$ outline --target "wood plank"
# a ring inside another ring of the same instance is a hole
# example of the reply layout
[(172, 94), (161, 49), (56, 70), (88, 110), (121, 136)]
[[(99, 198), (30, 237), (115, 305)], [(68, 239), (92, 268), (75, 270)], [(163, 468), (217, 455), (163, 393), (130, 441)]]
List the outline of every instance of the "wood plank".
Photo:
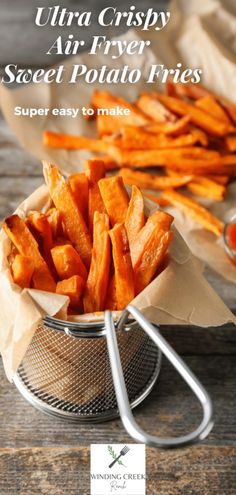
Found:
[[(90, 470), (89, 466), (90, 452), (88, 446), (84, 447), (65, 448), (58, 446), (54, 448), (46, 448), (0, 449), (0, 485), (1, 495), (15, 494), (26, 495), (37, 495), (41, 494), (60, 495), (67, 493), (71, 495), (90, 495)], [(147, 482), (146, 491), (147, 495), (235, 495), (236, 487), (235, 469), (236, 465), (236, 449), (232, 447), (208, 447), (203, 445), (174, 451), (157, 451), (153, 449), (147, 448), (146, 462), (147, 466)]]
[[(1, 365), (0, 376), (1, 380), (0, 397), (0, 448), (47, 447), (69, 446), (74, 447), (85, 446), (91, 443), (121, 443), (130, 441), (119, 419), (94, 425), (88, 424), (73, 424), (47, 415), (37, 410), (26, 402), (15, 388), (6, 379)], [(169, 364), (164, 361), (160, 376), (153, 390), (143, 403), (135, 409), (135, 416), (138, 423), (151, 434), (163, 436), (178, 435), (191, 431), (199, 424), (201, 417), (200, 407), (185, 384)], [(184, 358), (188, 365), (207, 389), (213, 400), (214, 408), (215, 426), (205, 443), (209, 445), (233, 446), (236, 441), (236, 419), (235, 415), (236, 403), (235, 386), (236, 364), (235, 356), (189, 356)]]

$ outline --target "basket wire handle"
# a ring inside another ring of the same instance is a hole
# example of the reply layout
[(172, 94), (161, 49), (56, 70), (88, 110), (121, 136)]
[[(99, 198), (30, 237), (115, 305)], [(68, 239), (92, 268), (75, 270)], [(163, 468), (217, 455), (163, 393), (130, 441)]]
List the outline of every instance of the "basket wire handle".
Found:
[(119, 323), (119, 329), (127, 320), (130, 313), (147, 334), (159, 348), (175, 368), (189, 386), (200, 402), (203, 410), (203, 418), (201, 424), (192, 432), (182, 436), (171, 438), (162, 438), (146, 433), (136, 422), (132, 413), (130, 406), (121, 363), (112, 313), (109, 311), (105, 311), (105, 322), (107, 342), (111, 368), (116, 396), (121, 419), (126, 430), (131, 437), (137, 441), (153, 447), (170, 448), (184, 446), (195, 443), (206, 438), (213, 426), (212, 416), (213, 412), (211, 399), (205, 389), (198, 380), (185, 363), (173, 349), (154, 326), (143, 316), (141, 312), (132, 305), (128, 305), (126, 309), (123, 313)]

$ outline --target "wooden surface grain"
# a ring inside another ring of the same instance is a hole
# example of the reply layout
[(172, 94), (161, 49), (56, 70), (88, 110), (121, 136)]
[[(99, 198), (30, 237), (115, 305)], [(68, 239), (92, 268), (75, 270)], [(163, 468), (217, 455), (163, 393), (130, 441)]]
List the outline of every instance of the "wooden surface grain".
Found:
[[(210, 435), (202, 444), (180, 450), (168, 451), (147, 448), (147, 495), (236, 495), (236, 330), (231, 324), (221, 328), (178, 328), (166, 327), (162, 329), (163, 334), (185, 360), (209, 392), (213, 400), (215, 425)], [(0, 362), (0, 495), (89, 495), (89, 481), (90, 443), (119, 443), (132, 442), (126, 433), (119, 419), (95, 425), (83, 425), (67, 423), (46, 415), (35, 409), (22, 398), (14, 386), (8, 382)], [(39, 29), (32, 23), (37, 2), (29, 0), (1, 0), (0, 11), (0, 70), (6, 64), (12, 62), (22, 66), (35, 68), (58, 62), (58, 58), (45, 57), (45, 50), (56, 37), (58, 30)], [(151, 433), (162, 435), (178, 435), (195, 428), (200, 420), (200, 407), (187, 388), (168, 363), (164, 360), (160, 376), (151, 394), (135, 411), (135, 416), (140, 425)], [(11, 131), (0, 115), (0, 219), (7, 215), (43, 181), (40, 163), (20, 147)], [(205, 273), (208, 280), (230, 308), (236, 312), (235, 286), (225, 281), (207, 267)], [(86, 10), (105, 6), (107, 2), (63, 0), (60, 4), (74, 10)], [(64, 39), (71, 32), (78, 36), (78, 30), (74, 28), (63, 30)], [(145, 7), (157, 5), (155, 1), (146, 1)], [(51, 0), (43, 0), (42, 5), (55, 5)], [(120, 0), (119, 7), (127, 6), (127, 1)], [(117, 5), (116, 0), (110, 0), (109, 5)], [(140, 7), (144, 2), (137, 0), (135, 4)], [(163, 1), (157, 3), (161, 7), (167, 4)], [(88, 29), (86, 36), (91, 34)]]
[[(68, 423), (43, 414), (26, 403), (14, 387), (3, 378), (1, 387), (0, 404), (0, 495), (31, 494), (89, 494), (89, 443), (132, 443), (118, 419), (93, 426)], [(147, 448), (147, 495), (153, 495), (222, 495), (234, 495), (236, 491), (236, 425), (235, 410), (236, 406), (235, 387), (236, 361), (235, 356), (216, 356), (212, 354), (207, 356), (185, 356), (186, 362), (197, 375), (213, 397), (215, 426), (208, 439), (203, 444), (175, 451), (163, 451)], [(168, 363), (164, 362), (160, 377), (149, 397), (135, 411), (135, 417), (139, 424), (153, 434), (165, 435), (180, 435), (195, 428), (200, 419), (200, 408), (184, 385)]]

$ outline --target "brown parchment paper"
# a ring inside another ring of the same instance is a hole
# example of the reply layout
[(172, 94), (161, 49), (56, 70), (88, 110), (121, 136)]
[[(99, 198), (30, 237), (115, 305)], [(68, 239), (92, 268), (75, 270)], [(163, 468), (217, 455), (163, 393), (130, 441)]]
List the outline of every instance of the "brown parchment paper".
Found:
[[(192, 255), (186, 244), (178, 232), (174, 228), (174, 240), (170, 249), (170, 258), (166, 268), (144, 291), (133, 300), (133, 304), (141, 310), (153, 323), (162, 324), (183, 324), (198, 325), (203, 327), (221, 325), (228, 322), (236, 322), (236, 318), (216, 294), (204, 278), (199, 263)], [(0, 235), (0, 307), (4, 309), (0, 322), (0, 351), (2, 355), (5, 370), (8, 378), (12, 379), (42, 318), (47, 314), (65, 319), (68, 302), (68, 297), (31, 289), (22, 290), (13, 283), (7, 259), (12, 245), (3, 230)], [(43, 211), (50, 205), (50, 201), (47, 187), (43, 185), (39, 188), (18, 207), (17, 212), (23, 218), (31, 209)], [(76, 316), (76, 321), (97, 322), (100, 318), (95, 314)], [(153, 203), (147, 200), (145, 203), (146, 215), (151, 213), (158, 207)]]
[[(131, 30), (118, 39), (134, 40), (142, 37), (151, 40), (151, 48), (146, 48), (144, 54), (137, 57), (125, 55), (117, 59), (112, 59), (113, 52), (105, 56), (100, 54), (93, 56), (85, 53), (68, 59), (64, 62), (65, 74), (69, 77), (73, 64), (84, 63), (90, 68), (98, 68), (104, 63), (109, 68), (118, 69), (127, 64), (132, 68), (141, 68), (143, 78), (135, 85), (127, 84), (99, 85), (102, 89), (107, 89), (130, 100), (134, 100), (142, 90), (162, 89), (160, 85), (149, 85), (145, 82), (151, 63), (163, 63), (167, 68), (174, 67), (180, 60), (185, 66), (203, 68), (202, 82), (209, 88), (236, 101), (236, 17), (222, 6), (220, 1), (212, 0), (199, 1), (191, 0), (173, 0), (170, 6), (171, 19), (166, 28), (159, 32), (149, 31), (145, 33)], [(31, 118), (14, 116), (14, 106), (41, 108), (79, 108), (89, 105), (91, 93), (99, 84), (69, 84), (65, 77), (65, 83), (28, 85), (12, 91), (0, 85), (0, 105), (9, 124), (24, 147), (39, 159), (47, 159), (55, 163), (67, 174), (81, 169), (83, 159), (89, 156), (89, 152), (46, 149), (42, 144), (42, 131), (46, 129), (68, 133), (92, 136), (96, 133), (94, 124), (85, 121), (81, 115), (75, 119), (63, 116), (57, 117), (52, 116)], [(175, 209), (170, 209), (176, 218), (176, 225), (194, 254), (226, 279), (236, 284), (236, 269), (226, 256), (221, 241)], [(208, 207), (223, 220), (227, 221), (236, 211), (236, 182), (230, 186), (226, 199), (223, 203), (208, 203)], [(230, 6), (235, 4), (229, 0)]]

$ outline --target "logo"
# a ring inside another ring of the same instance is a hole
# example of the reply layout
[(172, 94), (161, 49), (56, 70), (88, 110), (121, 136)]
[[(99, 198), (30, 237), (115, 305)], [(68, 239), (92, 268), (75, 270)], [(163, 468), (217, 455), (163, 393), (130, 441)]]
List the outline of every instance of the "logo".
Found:
[(90, 481), (91, 495), (145, 495), (146, 491), (146, 456), (145, 445), (141, 444), (91, 444), (90, 449)]
[(108, 445), (108, 450), (110, 454), (114, 460), (109, 464), (109, 468), (112, 468), (118, 461), (118, 464), (123, 466), (125, 467), (123, 463), (120, 458), (128, 453), (130, 449), (128, 446), (124, 446), (120, 452), (121, 453), (117, 456), (111, 445)]

